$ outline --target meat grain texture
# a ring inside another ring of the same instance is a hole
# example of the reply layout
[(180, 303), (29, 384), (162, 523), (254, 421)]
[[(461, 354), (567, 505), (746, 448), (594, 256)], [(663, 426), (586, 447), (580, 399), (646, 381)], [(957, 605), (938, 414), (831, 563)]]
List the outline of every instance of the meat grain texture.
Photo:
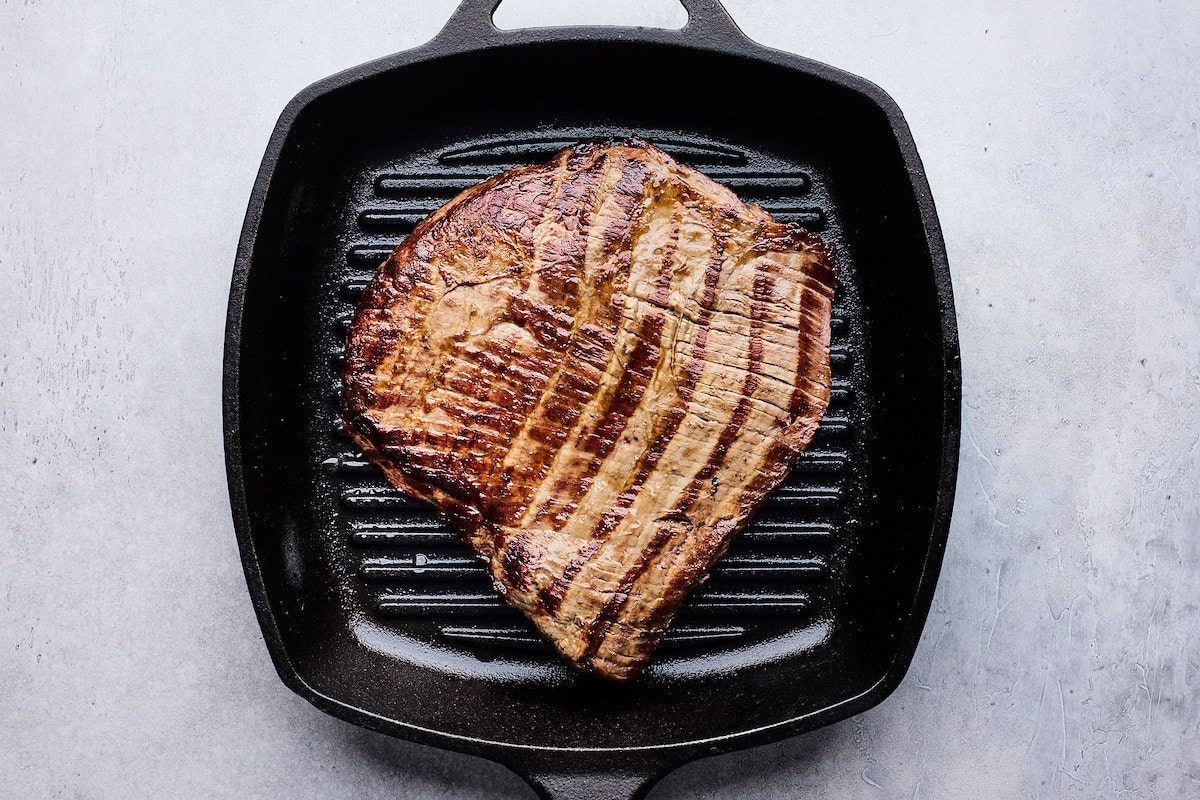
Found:
[(495, 590), (529, 617), (572, 665), (618, 681), (637, 677), (688, 592), (699, 584), (766, 495), (785, 478), (795, 454), (807, 446), (828, 404), (830, 389), (828, 346), (835, 259), (820, 238), (740, 201), (734, 193), (642, 140), (612, 144), (584, 143), (564, 150), (548, 163), (508, 171), (464, 192), (420, 224), (379, 269), (357, 306), (348, 341), (343, 400), (344, 424), (358, 445), (402, 491), (433, 504), (450, 519), (489, 566)]

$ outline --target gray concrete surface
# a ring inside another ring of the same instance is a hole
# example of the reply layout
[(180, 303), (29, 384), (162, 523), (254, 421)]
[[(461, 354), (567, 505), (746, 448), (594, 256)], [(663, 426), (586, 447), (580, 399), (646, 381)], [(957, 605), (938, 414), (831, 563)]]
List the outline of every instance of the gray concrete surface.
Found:
[[(1200, 510), (1200, 8), (1191, 0), (1038, 3), (728, 0), (729, 9), (752, 38), (860, 72), (891, 91), (910, 119), (939, 206), (955, 280), (964, 362), (964, 429), (957, 509), (940, 587), (913, 667), (899, 690), (876, 710), (813, 735), (691, 765), (665, 779), (652, 798), (1186, 798), (1200, 796)], [(324, 716), (284, 689), (271, 669), (246, 597), (232, 533), (223, 474), (219, 393), (223, 319), (233, 253), (250, 185), (277, 113), (300, 87), (333, 71), (429, 39), (450, 12), (454, 0), (195, 4), (122, 0), (82, 3), (30, 0), (0, 4), (0, 487), (0, 797), (527, 798), (533, 794), (499, 766), (373, 735)], [(598, 4), (508, 0), (499, 17), (507, 25), (581, 21), (680, 24), (683, 14), (668, 0)]]

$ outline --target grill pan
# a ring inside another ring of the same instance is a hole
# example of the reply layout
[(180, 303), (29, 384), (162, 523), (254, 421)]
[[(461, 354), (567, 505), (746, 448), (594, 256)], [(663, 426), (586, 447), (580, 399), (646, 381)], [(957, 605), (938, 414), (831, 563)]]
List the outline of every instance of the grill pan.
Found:
[[(689, 760), (802, 733), (870, 708), (894, 690), (910, 663), (933, 593), (949, 526), (959, 445), (960, 368), (950, 277), (937, 217), (913, 141), (897, 105), (874, 84), (830, 67), (754, 44), (740, 32), (716, 0), (683, 0), (690, 19), (681, 30), (592, 27), (500, 31), (490, 21), (499, 0), (464, 0), (442, 32), (426, 45), (348, 70), (304, 89), (285, 109), (271, 139), (249, 203), (234, 270), (226, 337), (224, 385), (226, 452), (233, 516), (251, 596), (272, 660), (286, 685), (329, 714), (387, 734), (489, 758), (511, 767), (548, 799), (640, 798), (660, 776)], [(578, 139), (632, 135), (644, 137), (786, 220), (818, 230), (836, 249), (841, 263), (832, 331), (833, 400), (811, 446), (702, 587), (688, 599), (652, 663), (634, 684), (617, 685), (572, 672), (519, 614), (490, 591), (486, 569), (429, 508), (392, 490), (339, 429), (337, 409), (344, 339), (354, 302), (376, 267), (420, 219), (461, 190), (505, 168), (542, 161)]]

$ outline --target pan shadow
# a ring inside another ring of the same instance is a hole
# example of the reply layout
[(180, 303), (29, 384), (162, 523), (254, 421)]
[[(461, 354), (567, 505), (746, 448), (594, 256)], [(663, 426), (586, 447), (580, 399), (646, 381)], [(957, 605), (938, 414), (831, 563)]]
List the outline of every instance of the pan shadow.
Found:
[[(394, 797), (487, 798), (491, 800), (529, 800), (535, 796), (533, 790), (511, 770), (488, 760), (396, 739), (328, 717), (326, 735), (339, 744), (334, 746), (361, 764), (366, 781), (394, 787)], [(808, 734), (765, 745), (692, 762), (668, 774), (650, 791), (648, 800), (691, 800), (702, 797), (761, 797), (765, 780), (787, 772), (808, 783), (817, 778), (820, 765), (836, 759), (837, 752), (853, 748), (854, 729), (848, 720)]]
[[(820, 765), (834, 759), (839, 751), (853, 748), (854, 729), (848, 720), (803, 735), (764, 745), (704, 759), (687, 764), (670, 773), (651, 790), (648, 800), (693, 800), (704, 797), (723, 798), (741, 798), (764, 797), (765, 781), (785, 773), (792, 774), (808, 783), (818, 776)], [(777, 789), (776, 796), (783, 797), (782, 789)]]
[(488, 760), (397, 739), (328, 717), (328, 737), (336, 742), (337, 749), (345, 753), (372, 777), (369, 782), (379, 784), (387, 790), (386, 796), (398, 798), (446, 798), (512, 800), (529, 800), (535, 796), (533, 790), (511, 770)]

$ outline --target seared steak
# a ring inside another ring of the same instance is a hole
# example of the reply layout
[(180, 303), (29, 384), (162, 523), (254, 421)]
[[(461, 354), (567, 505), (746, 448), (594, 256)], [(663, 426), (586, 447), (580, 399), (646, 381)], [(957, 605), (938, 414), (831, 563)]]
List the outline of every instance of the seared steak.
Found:
[(379, 269), (358, 304), (349, 335), (343, 394), (343, 419), (354, 440), (398, 488), (441, 509), (489, 566), (496, 591), (534, 622), (571, 664), (613, 679), (632, 679), (644, 666), (688, 591), (701, 582), (764, 497), (785, 478), (795, 454), (807, 446), (829, 401), (829, 311), (834, 285), (833, 254), (818, 237), (740, 201), (733, 192), (642, 141), (582, 145), (564, 150), (548, 163), (504, 172), (466, 191), (422, 222)]

